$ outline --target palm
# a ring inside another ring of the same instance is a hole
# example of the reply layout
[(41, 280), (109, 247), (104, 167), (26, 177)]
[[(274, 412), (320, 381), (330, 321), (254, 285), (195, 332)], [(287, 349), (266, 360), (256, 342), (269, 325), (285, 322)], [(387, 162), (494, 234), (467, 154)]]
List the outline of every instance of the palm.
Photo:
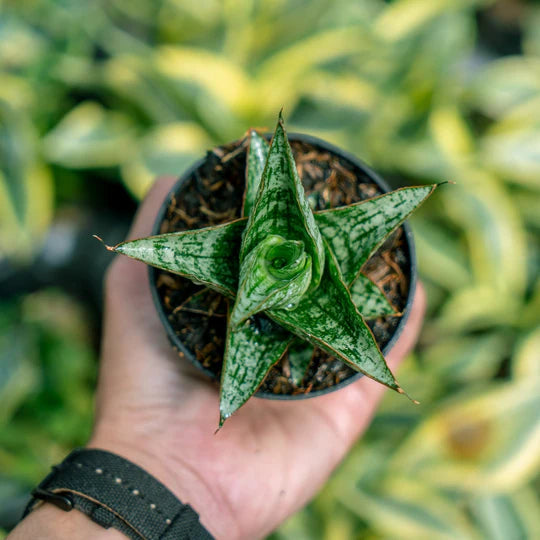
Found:
[[(367, 424), (384, 388), (366, 378), (340, 391), (313, 399), (290, 402), (279, 402), (257, 399), (251, 400), (217, 433), (219, 396), (216, 388), (201, 377), (191, 365), (180, 362), (168, 343), (151, 300), (146, 266), (124, 258), (115, 261), (107, 280), (106, 316), (102, 363), (98, 393), (98, 412), (93, 445), (109, 447), (132, 458), (157, 476), (181, 498), (194, 506), (209, 529), (218, 536), (250, 538), (265, 535), (313, 495)], [(132, 238), (147, 235), (157, 208), (172, 184), (172, 180), (163, 180), (157, 184), (142, 208), (132, 231)], [(387, 360), (394, 365), (414, 343), (422, 315), (422, 302), (416, 302), (408, 329)]]

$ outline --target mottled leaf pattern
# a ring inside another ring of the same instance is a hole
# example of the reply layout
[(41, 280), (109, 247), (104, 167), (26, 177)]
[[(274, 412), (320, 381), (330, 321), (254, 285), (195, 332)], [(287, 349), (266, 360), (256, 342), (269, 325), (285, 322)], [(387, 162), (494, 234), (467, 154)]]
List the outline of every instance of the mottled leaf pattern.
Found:
[(277, 322), (298, 336), (325, 350), (371, 378), (393, 389), (403, 393), (388, 367), (371, 332), (352, 302), (350, 294), (343, 281), (336, 261), (331, 251), (327, 248), (325, 273), (320, 285), (313, 293), (306, 295), (297, 308), (291, 311), (281, 310), (272, 310), (267, 313)]
[[(230, 308), (221, 384), (220, 425), (255, 393), (270, 369), (289, 347), (290, 377), (295, 384), (300, 385), (312, 360), (313, 346), (318, 346), (369, 377), (403, 394), (364, 319), (397, 314), (378, 286), (361, 272), (362, 264), (434, 189), (434, 185), (406, 188), (349, 206), (313, 213), (306, 199), (280, 115), (271, 145), (252, 129), (246, 167), (246, 186), (242, 212), (245, 217), (230, 223), (198, 230), (167, 234), (123, 243), (109, 249), (183, 276), (235, 299), (234, 305)], [(197, 295), (180, 308), (198, 311), (203, 307)]]
[(254, 205), (269, 150), (269, 145), (265, 138), (252, 129), (249, 134), (249, 147), (247, 156), (246, 171), (246, 185), (244, 194), (244, 198), (242, 216), (249, 216)]
[(370, 319), (382, 316), (395, 315), (398, 313), (377, 285), (371, 281), (368, 277), (360, 273), (349, 288), (350, 293), (354, 304), (365, 319)]
[(288, 358), (290, 370), (290, 377), (294, 384), (298, 386), (300, 385), (305, 376), (312, 359), (314, 351), (314, 347), (302, 340), (296, 338), (291, 344), (288, 351)]
[(384, 241), (435, 189), (436, 185), (403, 188), (374, 198), (351, 205), (317, 213), (316, 220), (322, 235), (328, 241), (341, 269), (345, 283), (349, 285), (356, 279), (362, 266), (373, 253)]
[(229, 327), (227, 337), (227, 344), (224, 357), (222, 372), (220, 396), (220, 426), (240, 407), (253, 395), (270, 369), (281, 357), (293, 338), (291, 334), (263, 315), (249, 319), (245, 324), (233, 331)]
[(306, 251), (312, 259), (312, 288), (317, 286), (321, 278), (324, 266), (324, 252), (321, 236), (312, 212), (306, 199), (302, 185), (298, 175), (290, 146), (287, 139), (282, 120), (280, 116), (271, 145), (254, 206), (250, 214), (241, 247), (241, 262), (269, 234), (279, 235), (288, 240), (303, 240)]
[(301, 241), (288, 241), (277, 235), (270, 235), (251, 251), (242, 264), (239, 287), (229, 323), (233, 328), (255, 314), (273, 308), (284, 308), (289, 309), (297, 304), (310, 286), (312, 274), (311, 256), (307, 255)]
[(228, 296), (234, 296), (237, 288), (238, 278), (238, 257), (241, 234), (245, 224), (245, 220), (239, 220), (228, 224), (196, 230), (165, 234), (121, 243), (116, 246), (107, 248), (112, 251), (123, 254), (155, 267), (169, 271), (186, 277), (197, 283), (203, 284)]

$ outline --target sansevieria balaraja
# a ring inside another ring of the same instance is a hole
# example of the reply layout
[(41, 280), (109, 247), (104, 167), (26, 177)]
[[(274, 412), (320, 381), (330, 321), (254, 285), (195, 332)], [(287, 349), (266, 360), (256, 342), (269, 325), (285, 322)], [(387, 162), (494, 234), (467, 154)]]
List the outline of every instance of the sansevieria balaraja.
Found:
[[(365, 320), (396, 313), (381, 290), (360, 269), (385, 240), (435, 189), (436, 185), (408, 187), (350, 205), (313, 213), (306, 198), (280, 114), (271, 144), (254, 130), (249, 133), (250, 142), (246, 162), (246, 184), (241, 218), (226, 224), (194, 230), (163, 234), (121, 243), (108, 249), (193, 280), (230, 298), (230, 304), (220, 390), (220, 426), (255, 393), (269, 371), (288, 349), (292, 376), (299, 380), (308, 367), (311, 356), (306, 353), (306, 344), (319, 347), (363, 374), (399, 392), (404, 393), (391, 372)], [(259, 314), (265, 314), (269, 321), (263, 334), (254, 322)]]

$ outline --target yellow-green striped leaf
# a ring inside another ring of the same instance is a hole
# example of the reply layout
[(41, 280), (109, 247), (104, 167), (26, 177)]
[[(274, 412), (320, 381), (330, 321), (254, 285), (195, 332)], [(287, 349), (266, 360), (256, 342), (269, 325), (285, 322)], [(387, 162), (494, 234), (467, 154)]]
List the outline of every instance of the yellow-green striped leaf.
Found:
[(117, 112), (109, 112), (96, 102), (83, 102), (68, 113), (43, 139), (43, 147), (45, 154), (50, 161), (71, 168), (84, 168), (116, 166), (125, 160), (130, 154), (133, 147), (134, 128), (129, 117)]
[(485, 538), (492, 540), (525, 539), (537, 538), (540, 533), (540, 501), (536, 492), (530, 488), (523, 488), (512, 494), (488, 494), (474, 498), (471, 504), (472, 514), (480, 526)]
[(512, 370), (514, 377), (521, 378), (536, 377), (540, 377), (540, 328), (536, 328), (522, 339), (518, 346), (512, 362)]
[(402, 540), (453, 540), (459, 538), (475, 539), (472, 527), (464, 512), (459, 509), (451, 498), (420, 482), (406, 478), (401, 475), (383, 480), (375, 491), (360, 490), (350, 487), (338, 494), (339, 501), (352, 511), (367, 521), (386, 538), (398, 538)]
[(523, 484), (536, 475), (540, 464), (540, 415), (540, 395), (538, 391), (539, 377), (530, 377), (525, 380), (518, 380), (481, 389), (464, 396), (457, 396), (426, 419), (414, 430), (389, 463), (391, 471), (406, 472), (419, 480), (445, 488), (469, 492), (510, 491)]

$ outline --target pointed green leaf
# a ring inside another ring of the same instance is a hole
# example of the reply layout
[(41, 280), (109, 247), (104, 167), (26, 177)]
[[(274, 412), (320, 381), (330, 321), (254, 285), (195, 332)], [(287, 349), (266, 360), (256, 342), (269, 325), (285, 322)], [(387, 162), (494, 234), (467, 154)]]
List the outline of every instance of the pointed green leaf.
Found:
[(239, 220), (227, 224), (195, 230), (164, 234), (121, 243), (114, 247), (108, 247), (112, 251), (126, 255), (150, 265), (188, 278), (197, 283), (203, 284), (228, 296), (234, 296), (237, 288), (238, 278), (238, 256), (242, 231), (245, 225), (245, 220)]
[[(110, 249), (165, 270), (185, 276), (231, 297), (235, 297), (238, 280), (238, 264), (230, 254), (238, 252), (242, 234), (248, 221), (244, 218), (233, 222), (209, 228), (178, 233), (170, 233), (123, 243)], [(315, 213), (315, 218), (320, 225), (323, 237), (331, 246), (340, 267), (352, 268), (358, 264), (362, 265), (384, 240), (384, 230), (376, 226), (380, 218), (381, 208), (385, 201), (392, 202), (394, 194), (408, 190), (428, 190), (426, 197), (432, 190), (431, 185), (424, 188), (406, 188), (347, 207)], [(337, 234), (346, 225), (355, 230), (355, 238), (362, 234), (362, 228), (366, 229), (366, 243), (372, 248), (364, 249), (363, 243), (358, 246), (358, 254), (353, 253), (353, 242), (349, 242), (350, 236)], [(167, 252), (160, 247), (157, 253), (153, 253), (152, 246), (160, 246), (169, 249), (177, 249), (176, 242), (180, 250), (188, 249), (174, 256), (170, 250), (167, 257), (159, 261), (160, 253)], [(354, 219), (360, 219), (364, 222), (355, 226)], [(199, 246), (203, 244), (205, 250), (204, 255)], [(358, 262), (351, 264), (351, 258)], [(394, 228), (402, 224), (400, 220)], [(369, 206), (365, 210), (362, 205)]]
[(318, 288), (311, 294), (305, 296), (297, 308), (290, 310), (272, 310), (267, 313), (278, 323), (300, 337), (320, 347), (369, 377), (399, 392), (403, 393), (390, 371), (373, 335), (356, 308), (343, 281), (335, 257), (327, 246), (325, 273)]
[(269, 145), (265, 138), (261, 136), (254, 130), (250, 130), (250, 140), (247, 158), (246, 177), (246, 183), (242, 214), (244, 216), (249, 216), (255, 202), (265, 164), (268, 156), (269, 149)]
[(313, 274), (312, 289), (319, 284), (324, 268), (324, 250), (321, 236), (310, 207), (305, 197), (304, 190), (297, 172), (293, 156), (280, 115), (273, 138), (257, 195), (244, 235), (241, 248), (241, 262), (268, 235), (278, 235), (288, 240), (299, 240), (303, 242), (307, 253), (312, 259)]
[(316, 220), (322, 235), (328, 242), (337, 260), (342, 272), (345, 283), (350, 284), (356, 279), (362, 266), (373, 253), (384, 241), (434, 190), (436, 185), (403, 188), (380, 196), (348, 206), (320, 212), (316, 214)]
[(290, 377), (296, 386), (300, 385), (305, 376), (312, 359), (314, 351), (313, 346), (300, 339), (296, 338), (291, 344), (288, 351), (288, 358), (290, 370)]
[(354, 304), (365, 319), (370, 319), (383, 316), (396, 315), (397, 311), (392, 305), (378, 286), (362, 273), (360, 273), (352, 284), (349, 289)]
[(290, 342), (295, 337), (265, 316), (258, 316), (248, 320), (247, 323), (234, 330), (229, 325), (223, 363), (220, 394), (220, 426), (240, 407), (254, 394), (273, 365), (281, 358)]
[(312, 274), (312, 268), (311, 257), (305, 252), (302, 241), (286, 240), (278, 235), (270, 235), (251, 251), (246, 258), (241, 267), (239, 288), (229, 323), (234, 328), (238, 325), (257, 313), (272, 308), (282, 308), (289, 309), (296, 305), (310, 286)]
[(109, 111), (96, 102), (90, 101), (85, 101), (74, 108), (42, 139), (44, 152), (48, 160), (69, 168), (87, 168), (116, 166), (129, 159), (132, 151), (135, 147), (134, 140), (135, 128), (130, 116), (116, 111)]

